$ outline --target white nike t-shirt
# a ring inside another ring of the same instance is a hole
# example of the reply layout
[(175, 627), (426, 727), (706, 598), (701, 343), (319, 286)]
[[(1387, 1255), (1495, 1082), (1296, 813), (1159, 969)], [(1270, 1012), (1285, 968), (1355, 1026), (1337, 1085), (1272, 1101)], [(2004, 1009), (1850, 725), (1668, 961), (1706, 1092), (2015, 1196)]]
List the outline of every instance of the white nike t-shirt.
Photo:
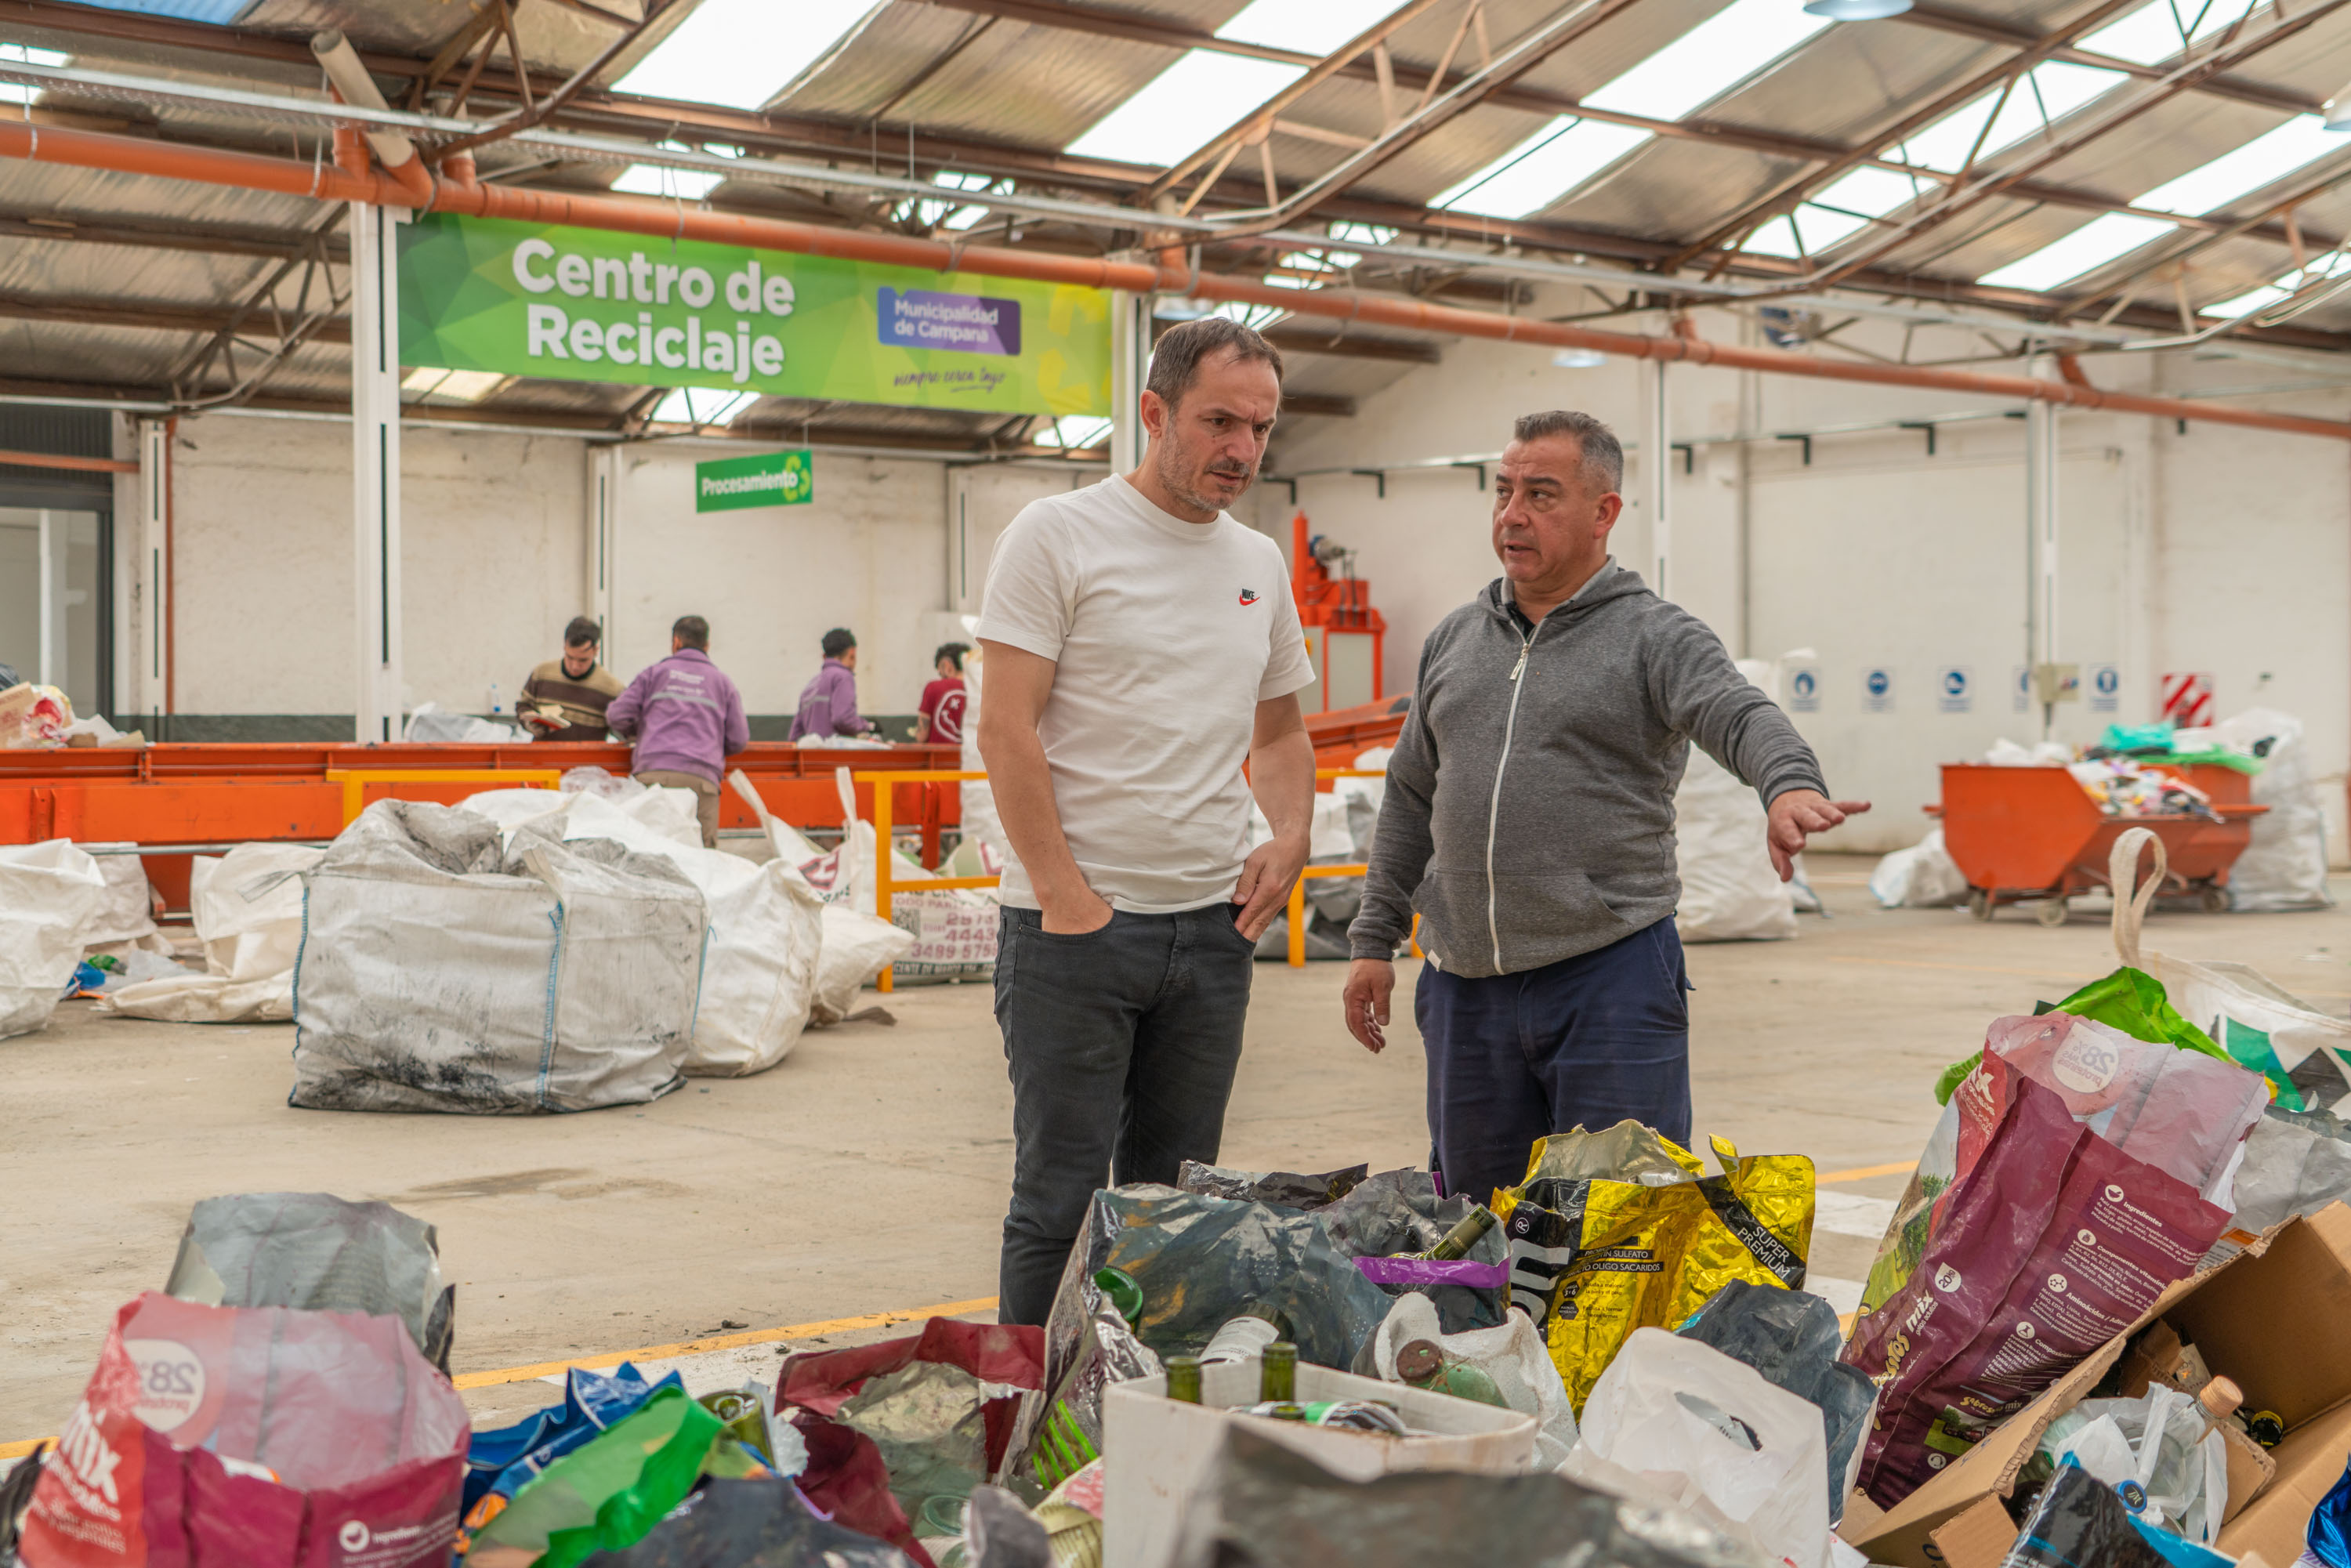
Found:
[[(1258, 702), (1295, 693), (1315, 678), (1277, 544), (1220, 513), (1214, 524), (1196, 525), (1162, 511), (1115, 474), (1098, 485), (1028, 505), (1001, 536), (990, 564), (977, 635), (1056, 661), (1058, 673), (1039, 725), (1066, 841), (1087, 883), (1116, 909), (1154, 915), (1202, 907), (1229, 899), (1245, 855), (1250, 796), (1243, 774)], [(1002, 901), (1016, 907), (1040, 908), (1028, 876), (1015, 859), (1003, 873)]]

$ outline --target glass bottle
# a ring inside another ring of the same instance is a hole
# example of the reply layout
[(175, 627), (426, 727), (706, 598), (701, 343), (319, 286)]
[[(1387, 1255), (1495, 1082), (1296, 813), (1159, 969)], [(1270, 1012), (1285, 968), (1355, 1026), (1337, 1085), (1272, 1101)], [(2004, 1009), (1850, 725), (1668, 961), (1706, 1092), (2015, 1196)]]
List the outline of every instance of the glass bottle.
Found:
[(1508, 1403), (1490, 1376), (1480, 1368), (1469, 1363), (1447, 1356), (1440, 1346), (1433, 1341), (1423, 1339), (1408, 1342), (1396, 1354), (1398, 1378), (1409, 1385), (1506, 1409)]
[(1457, 1260), (1466, 1258), (1471, 1249), (1498, 1221), (1493, 1213), (1482, 1206), (1473, 1206), (1468, 1215), (1457, 1224), (1425, 1257), (1433, 1260)]
[(1138, 1282), (1127, 1272), (1114, 1267), (1105, 1267), (1097, 1270), (1094, 1276), (1095, 1286), (1104, 1299), (1132, 1328), (1139, 1323), (1144, 1306), (1144, 1294)]
[(1291, 1322), (1281, 1310), (1267, 1302), (1258, 1301), (1221, 1326), (1202, 1351), (1199, 1359), (1205, 1363), (1240, 1362), (1258, 1357), (1268, 1344), (1291, 1340)]
[(1296, 1377), (1298, 1349), (1294, 1343), (1287, 1341), (1276, 1341), (1266, 1345), (1261, 1354), (1260, 1402), (1288, 1404), (1296, 1402)]
[(1167, 1396), (1170, 1400), (1196, 1405), (1202, 1404), (1202, 1362), (1196, 1357), (1176, 1356), (1168, 1358), (1165, 1364), (1167, 1382)]

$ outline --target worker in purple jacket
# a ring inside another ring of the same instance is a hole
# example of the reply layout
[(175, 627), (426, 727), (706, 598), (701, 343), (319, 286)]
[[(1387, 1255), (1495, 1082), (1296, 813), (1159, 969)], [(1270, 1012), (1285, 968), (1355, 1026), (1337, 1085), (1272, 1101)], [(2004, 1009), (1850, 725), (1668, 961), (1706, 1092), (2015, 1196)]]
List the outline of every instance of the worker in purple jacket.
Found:
[(836, 628), (824, 634), (820, 645), (824, 659), (816, 675), (802, 689), (789, 739), (820, 743), (841, 736), (863, 736), (875, 728), (857, 712), (854, 673), (857, 658), (857, 643), (853, 633), (846, 628)]
[(707, 652), (709, 628), (704, 617), (687, 614), (674, 622), (671, 655), (641, 672), (606, 709), (606, 722), (614, 737), (633, 740), (632, 777), (647, 785), (693, 789), (704, 846), (716, 849), (720, 785), (726, 755), (743, 750), (750, 739), (741, 695), (731, 680), (712, 663)]

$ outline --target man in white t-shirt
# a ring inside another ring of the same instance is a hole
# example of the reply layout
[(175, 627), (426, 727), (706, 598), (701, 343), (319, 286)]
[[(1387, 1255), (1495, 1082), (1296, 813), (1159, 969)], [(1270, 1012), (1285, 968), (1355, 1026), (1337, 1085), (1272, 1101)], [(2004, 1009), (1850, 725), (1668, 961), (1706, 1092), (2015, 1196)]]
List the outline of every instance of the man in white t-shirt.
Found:
[[(995, 1002), (1015, 1091), (1015, 1175), (1002, 1250), (999, 1322), (1042, 1324), (1093, 1192), (1111, 1181), (1174, 1183), (1183, 1159), (1215, 1160), (1240, 1047), (1256, 940), (1280, 908), (1308, 856), (1315, 764), (1295, 694), (1314, 678), (1278, 546), (1223, 513), (1253, 482), (1280, 406), (1281, 359), (1257, 332), (1213, 316), (1178, 326), (1159, 340), (1139, 406), (1150, 449), (1134, 473), (1028, 506), (997, 544), (977, 631), (988, 676), (978, 738), (1014, 862), (1005, 871)], [(1247, 846), (1252, 791), (1274, 835), (1252, 852)]]

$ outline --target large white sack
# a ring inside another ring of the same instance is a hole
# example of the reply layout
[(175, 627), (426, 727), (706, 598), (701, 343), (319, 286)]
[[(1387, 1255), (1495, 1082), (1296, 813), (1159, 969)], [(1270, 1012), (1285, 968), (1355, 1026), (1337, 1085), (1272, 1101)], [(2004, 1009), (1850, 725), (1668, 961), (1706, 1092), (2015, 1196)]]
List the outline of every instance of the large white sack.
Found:
[[(1012, 859), (1010, 848), (996, 808), (990, 781), (983, 779), (965, 781), (960, 788), (960, 832), (965, 842), (978, 844), (999, 867)], [(980, 753), (978, 740), (984, 682), (984, 659), (977, 648), (965, 660), (966, 704), (961, 745), (961, 770), (985, 772), (987, 765)]]
[(491, 818), (460, 809), (387, 799), (369, 806), (305, 877), (307, 930), (297, 976), (296, 1083), (288, 1103), (323, 1109), (526, 1113), (646, 1102), (676, 1089), (692, 1036), (706, 927), (704, 898), (671, 862), (602, 838), (566, 844), (543, 823), (527, 823), (507, 844)]
[[(943, 876), (893, 848), (890, 850), (893, 888), (891, 922), (912, 939), (890, 962), (894, 984), (932, 983), (990, 976), (997, 954), (999, 916), (994, 890), (943, 889), (929, 891), (909, 886)], [(877, 832), (873, 823), (857, 818), (851, 769), (843, 766), (834, 770), (846, 831), (839, 846), (799, 863), (799, 871), (827, 906), (840, 903), (871, 916), (877, 924)], [(778, 826), (769, 819), (771, 841)], [(863, 940), (869, 946), (876, 938), (870, 933)]]
[[(1685, 942), (1789, 938), (1797, 935), (1793, 894), (1771, 862), (1768, 847), (1768, 816), (1756, 793), (1694, 745), (1675, 799), (1677, 873), (1683, 889), (1676, 915), (1677, 931)], [(1776, 701), (1781, 661), (1744, 660), (1737, 662), (1740, 674)]]
[(151, 951), (169, 952), (169, 944), (162, 940), (153, 918), (152, 894), (141, 856), (129, 852), (94, 852), (99, 851), (126, 852), (134, 846), (126, 843), (84, 845), (98, 865), (106, 885), (99, 905), (82, 936), (85, 953), (127, 945), (141, 946)]
[(0, 847), (0, 1039), (45, 1028), (81, 959), (84, 932), (99, 910), (107, 885), (96, 860), (66, 839), (57, 839), (32, 845)]
[(1832, 1568), (1825, 1436), (1819, 1406), (1769, 1382), (1753, 1369), (1709, 1345), (1652, 1327), (1635, 1330), (1594, 1385), (1582, 1413), (1579, 1441), (1558, 1473), (1607, 1490), (1646, 1500), (1661, 1496), (1759, 1545), (1766, 1560), (1802, 1568)]
[(2230, 870), (2228, 888), (2232, 910), (2271, 912), (2326, 907), (2334, 903), (2327, 887), (2327, 860), (2323, 813), (2311, 776), (2304, 727), (2299, 718), (2259, 707), (2234, 716), (2208, 729), (2180, 731), (2175, 737), (2176, 749), (2191, 750), (2205, 743), (2225, 746), (2261, 757), (2263, 766), (2252, 780), (2251, 800), (2270, 810), (2252, 819), (2250, 843)]
[[(704, 895), (710, 927), (693, 1038), (683, 1069), (688, 1075), (733, 1076), (759, 1072), (782, 1061), (807, 1026), (814, 997), (822, 934), (819, 900), (794, 866), (778, 859), (758, 864), (733, 853), (702, 848), (687, 790), (653, 789), (612, 799), (593, 794), (525, 789), (487, 792), (460, 805), (500, 821), (559, 821), (560, 835), (567, 842), (604, 837), (673, 862)], [(674, 804), (656, 799), (662, 795), (683, 796), (689, 801), (681, 840)], [(552, 795), (561, 804), (552, 809), (522, 798)]]
[(1947, 852), (1943, 828), (1936, 825), (1916, 845), (1888, 853), (1880, 860), (1869, 877), (1869, 890), (1883, 908), (1948, 907), (1966, 903), (1970, 890), (1965, 876)]
[[(607, 812), (615, 812), (637, 827), (670, 842), (700, 849), (702, 845), (695, 792), (684, 789), (643, 786), (624, 779), (631, 788), (615, 795), (587, 789), (557, 790), (531, 788), (510, 788), (486, 791), (465, 798), (460, 808), (486, 816), (498, 824), (507, 842), (523, 823), (550, 818), (567, 818), (586, 800)], [(571, 837), (568, 829), (559, 829), (558, 837)]]
[(842, 901), (823, 904), (821, 916), (823, 936), (817, 970), (812, 1021), (826, 1024), (839, 1022), (857, 1009), (859, 991), (884, 970), (906, 956), (916, 946), (915, 934)]
[(303, 892), (299, 877), (326, 852), (310, 846), (250, 841), (220, 857), (193, 856), (191, 872), (191, 915), (205, 956), (206, 973), (164, 977), (110, 989), (97, 1003), (100, 1012), (165, 1021), (243, 1024), (284, 1021), (293, 1017), (293, 973), (303, 936)]

